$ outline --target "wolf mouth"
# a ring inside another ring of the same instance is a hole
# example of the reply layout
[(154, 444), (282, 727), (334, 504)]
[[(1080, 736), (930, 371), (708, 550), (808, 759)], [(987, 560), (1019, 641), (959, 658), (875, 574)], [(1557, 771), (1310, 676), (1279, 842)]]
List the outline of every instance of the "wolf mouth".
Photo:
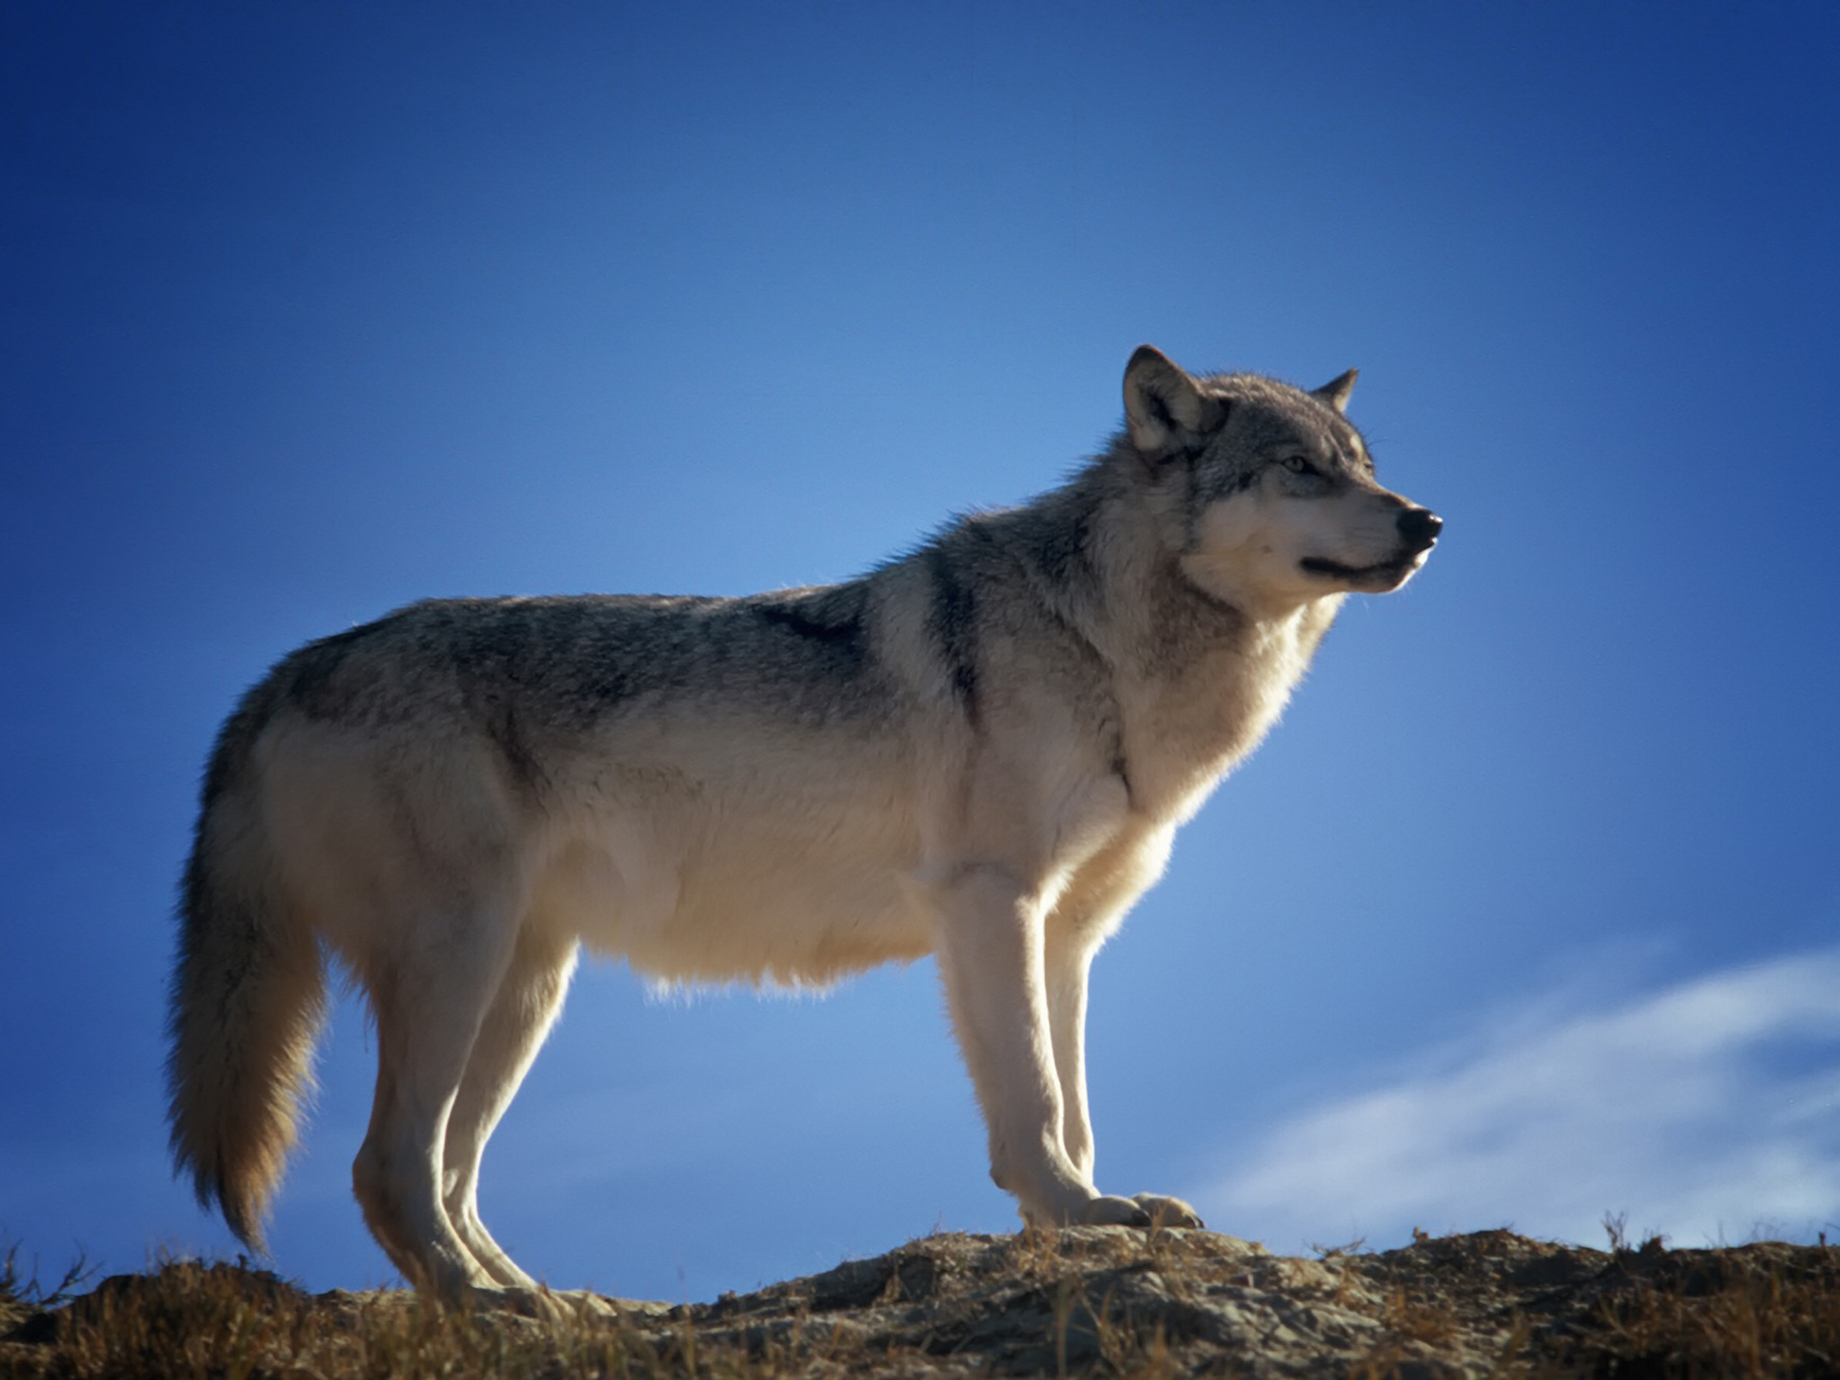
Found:
[(1312, 557), (1304, 558), (1299, 562), (1301, 568), (1307, 572), (1327, 578), (1356, 583), (1362, 583), (1382, 579), (1394, 579), (1402, 576), (1412, 569), (1417, 553), (1412, 553), (1383, 562), (1361, 567), (1353, 567), (1323, 558)]

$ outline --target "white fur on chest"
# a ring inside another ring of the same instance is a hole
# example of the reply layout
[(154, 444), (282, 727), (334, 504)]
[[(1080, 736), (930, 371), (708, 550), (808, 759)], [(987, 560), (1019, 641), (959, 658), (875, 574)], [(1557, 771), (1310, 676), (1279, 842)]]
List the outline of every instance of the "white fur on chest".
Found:
[(1195, 659), (1177, 677), (1140, 684), (1125, 696), (1125, 748), (1134, 805), (1156, 820), (1179, 824), (1193, 815), (1216, 785), (1258, 746), (1277, 721), (1305, 670), (1340, 599), (1310, 603), (1286, 615), (1254, 622), (1242, 639)]

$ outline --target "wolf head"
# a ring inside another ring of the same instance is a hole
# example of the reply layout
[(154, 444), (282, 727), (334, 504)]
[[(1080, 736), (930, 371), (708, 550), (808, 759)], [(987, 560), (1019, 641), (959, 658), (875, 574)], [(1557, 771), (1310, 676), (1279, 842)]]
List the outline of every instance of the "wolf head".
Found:
[(1191, 376), (1147, 344), (1134, 353), (1125, 371), (1126, 455), (1164, 530), (1165, 542), (1190, 580), (1210, 594), (1257, 614), (1272, 614), (1334, 593), (1391, 591), (1403, 585), (1427, 558), (1443, 524), (1434, 513), (1378, 485), (1363, 437), (1344, 415), (1356, 376), (1352, 369), (1312, 393), (1254, 375)]

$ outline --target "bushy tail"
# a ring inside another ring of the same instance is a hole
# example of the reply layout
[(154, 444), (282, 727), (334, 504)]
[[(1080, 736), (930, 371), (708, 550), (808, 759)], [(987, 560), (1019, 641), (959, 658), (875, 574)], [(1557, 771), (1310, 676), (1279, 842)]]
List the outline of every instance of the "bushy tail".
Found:
[(179, 951), (171, 989), (168, 1074), (172, 1150), (178, 1172), (190, 1172), (201, 1206), (219, 1205), (232, 1231), (255, 1250), (264, 1250), (263, 1225), (313, 1087), (311, 1061), (326, 1008), (324, 964), (311, 929), (279, 895), (249, 793), (234, 781), (238, 758), (246, 763), (248, 706), (227, 725), (209, 772), (194, 847), (182, 886)]

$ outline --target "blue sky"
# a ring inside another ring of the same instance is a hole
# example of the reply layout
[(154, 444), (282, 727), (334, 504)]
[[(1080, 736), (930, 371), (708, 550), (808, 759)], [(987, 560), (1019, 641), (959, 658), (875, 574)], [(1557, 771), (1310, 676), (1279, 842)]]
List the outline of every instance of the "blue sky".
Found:
[[(1582, 1240), (1608, 1211), (1688, 1245), (1840, 1223), (1840, 720), (1834, 372), (1840, 361), (1839, 19), (1831, 6), (897, 5), (142, 7), (21, 3), (0, 9), (0, 559), (5, 568), (0, 1043), (11, 1055), (0, 1129), (0, 1234), (59, 1268), (79, 1247), (110, 1269), (138, 1269), (153, 1251), (234, 1249), (168, 1173), (160, 1069), (171, 903), (208, 741), (240, 691), (290, 647), (426, 595), (622, 590), (726, 593), (843, 578), (910, 544), (954, 510), (1018, 501), (1051, 485), (1119, 423), (1122, 364), (1147, 339), (1191, 367), (1262, 370), (1310, 386), (1359, 365), (1353, 406), (1387, 482), (1445, 516), (1446, 540), (1411, 588), (1348, 608), (1280, 728), (1179, 838), (1173, 868), (1098, 962), (1090, 1043), (1101, 1184), (1193, 1195), (1216, 1227), (1278, 1247), (1500, 1226)], [(593, 964), (486, 1158), (484, 1213), (520, 1262), (557, 1285), (696, 1299), (879, 1251), (932, 1228), (1009, 1230), (929, 964), (875, 973), (821, 1001), (733, 994), (657, 1000), (620, 967)], [(370, 1034), (348, 999), (327, 1034), (319, 1105), (272, 1231), (278, 1269), (319, 1289), (390, 1279), (347, 1188), (370, 1097)]]

